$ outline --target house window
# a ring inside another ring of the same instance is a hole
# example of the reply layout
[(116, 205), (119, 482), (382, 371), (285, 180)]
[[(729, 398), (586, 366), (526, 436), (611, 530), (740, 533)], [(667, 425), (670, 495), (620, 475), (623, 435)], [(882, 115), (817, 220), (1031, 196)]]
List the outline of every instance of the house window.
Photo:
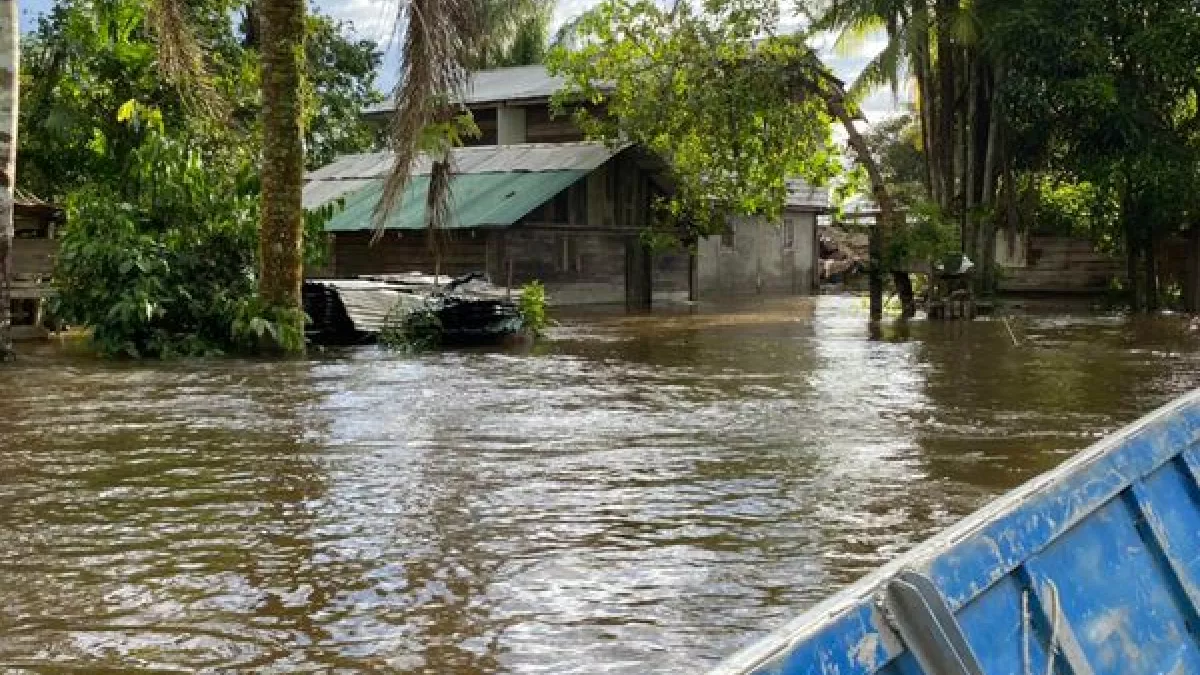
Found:
[(790, 250), (795, 248), (795, 241), (796, 225), (794, 219), (790, 218), (785, 218), (781, 227), (782, 247), (785, 250)]
[(567, 190), (562, 190), (553, 200), (550, 205), (550, 209), (548, 221), (557, 224), (569, 224), (569, 196)]
[(721, 235), (721, 248), (736, 249), (736, 226), (732, 223), (728, 223), (724, 231)]

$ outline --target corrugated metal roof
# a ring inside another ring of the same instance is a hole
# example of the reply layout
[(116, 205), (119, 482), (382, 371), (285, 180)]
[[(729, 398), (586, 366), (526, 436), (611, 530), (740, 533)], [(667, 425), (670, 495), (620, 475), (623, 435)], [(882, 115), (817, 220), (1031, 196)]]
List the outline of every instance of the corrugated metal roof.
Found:
[(303, 208), (308, 209), (313, 209), (330, 203), (353, 193), (377, 181), (377, 179), (344, 179), (339, 180), (311, 181), (305, 185), (303, 195)]
[[(474, 175), (536, 174), (558, 172), (585, 174), (592, 172), (625, 148), (611, 148), (603, 143), (529, 143), (518, 145), (483, 145), (473, 148), (457, 148), (452, 152), (457, 179)], [(361, 155), (347, 155), (309, 174), (304, 189), (304, 208), (315, 209), (341, 198), (358, 204), (356, 193), (373, 186), (377, 193), (372, 197), (378, 201), (378, 185), (391, 171), (392, 153), (372, 153)], [(416, 164), (414, 185), (428, 185), (427, 175), (430, 171), (430, 158), (423, 156)], [(456, 178), (455, 190), (474, 190), (474, 183), (458, 183)], [(425, 205), (424, 186), (418, 203)], [(518, 219), (539, 204), (534, 205), (513, 219)], [(511, 221), (489, 225), (510, 225)]]
[[(590, 170), (598, 167), (624, 148), (612, 147), (600, 142), (575, 142), (571, 143), (556, 143), (480, 146), (457, 148), (452, 151), (455, 173), (466, 174), (505, 171), (527, 171)], [(390, 151), (342, 156), (330, 164), (309, 173), (306, 179), (310, 181), (337, 179), (373, 179), (385, 177), (391, 170), (394, 156)], [(423, 154), (417, 161), (414, 170), (414, 175), (427, 175), (430, 171), (431, 159)]]
[[(532, 65), (477, 71), (471, 74), (465, 97), (460, 103), (467, 105), (478, 105), (508, 101), (537, 100), (548, 98), (562, 88), (565, 81), (563, 77), (552, 75), (543, 65)], [(371, 115), (390, 112), (395, 108), (394, 99), (390, 98), (382, 103), (366, 110), (366, 114)]]
[[(451, 185), (451, 217), (447, 227), (452, 229), (508, 227), (589, 173), (582, 170), (564, 171), (485, 173), (454, 176)], [(346, 198), (344, 208), (325, 225), (326, 231), (341, 232), (369, 230), (373, 228), (373, 215), (382, 193), (383, 180), (375, 180), (371, 184)], [(418, 176), (410, 184), (402, 201), (393, 211), (386, 224), (388, 230), (418, 230), (426, 228), (426, 201), (429, 184), (429, 176)]]
[(787, 195), (786, 207), (802, 210), (827, 211), (831, 208), (830, 192), (828, 188), (812, 186), (802, 179), (786, 179)]

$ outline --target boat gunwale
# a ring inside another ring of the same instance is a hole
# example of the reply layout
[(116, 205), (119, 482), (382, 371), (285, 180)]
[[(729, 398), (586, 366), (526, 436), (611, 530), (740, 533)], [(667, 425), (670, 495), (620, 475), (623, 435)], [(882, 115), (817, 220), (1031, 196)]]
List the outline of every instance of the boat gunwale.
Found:
[[(869, 612), (875, 620), (879, 618), (877, 601), (890, 581), (906, 569), (927, 574), (939, 560), (976, 541), (1001, 522), (1021, 515), (1024, 509), (1080, 481), (1087, 483), (1090, 473), (1141, 448), (1139, 441), (1152, 441), (1155, 436), (1168, 435), (1183, 425), (1188, 435), (1183, 445), (1164, 447), (1137, 463), (1137, 475), (1118, 474), (1120, 479), (1085, 501), (1072, 504), (1071, 517), (1056, 523), (1034, 543), (1023, 549), (1015, 560), (999, 560), (986, 584), (972, 585), (963, 598), (946, 597), (951, 610), (957, 612), (1025, 562), (1104, 505), (1137, 480), (1150, 474), (1197, 443), (1200, 423), (1200, 388), (1164, 405), (1085, 448), (1056, 467), (1003, 494), (907, 552), (837, 592), (765, 636), (738, 651), (709, 671), (711, 675), (737, 675), (756, 672), (787, 656), (803, 641), (814, 638), (834, 623)], [(863, 632), (875, 631), (880, 638), (873, 647), (886, 651), (886, 658), (876, 662), (876, 670), (904, 651), (886, 622), (872, 620)], [(1192, 420), (1182, 414), (1190, 410), (1198, 419)]]

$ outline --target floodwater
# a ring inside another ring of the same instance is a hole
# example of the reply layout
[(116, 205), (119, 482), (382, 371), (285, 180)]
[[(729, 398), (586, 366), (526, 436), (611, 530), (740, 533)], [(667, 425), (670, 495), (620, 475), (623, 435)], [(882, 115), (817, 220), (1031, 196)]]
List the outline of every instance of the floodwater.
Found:
[(1178, 317), (1023, 316), (1001, 321), (890, 326), (870, 340), (861, 299), (827, 297), (781, 301), (743, 309), (637, 317), (598, 313), (570, 315), (532, 352), (456, 352), (410, 357), (363, 349), (292, 362), (211, 361), (139, 364), (96, 362), (42, 346), (0, 375), (4, 403), (0, 442), (0, 671), (134, 669), (458, 673), (694, 673), (780, 624), (818, 600), (1103, 435), (1200, 383), (1200, 338)]

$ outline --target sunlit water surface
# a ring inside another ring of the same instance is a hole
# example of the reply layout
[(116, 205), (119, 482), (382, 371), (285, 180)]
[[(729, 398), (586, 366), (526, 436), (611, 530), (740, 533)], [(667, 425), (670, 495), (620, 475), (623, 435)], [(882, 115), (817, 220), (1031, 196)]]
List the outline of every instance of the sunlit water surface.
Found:
[(639, 317), (593, 312), (568, 316), (531, 352), (459, 352), (404, 357), (367, 348), (292, 362), (209, 361), (139, 364), (97, 362), (40, 346), (0, 373), (4, 415), (0, 435), (0, 668), (426, 672), (431, 673), (693, 673), (762, 635), (823, 597), (1105, 434), (1200, 383), (1200, 340), (1180, 318), (1137, 319), (1115, 316), (1024, 316), (1011, 321), (1014, 339), (1001, 321), (890, 326), (870, 339), (859, 299), (826, 297)]

